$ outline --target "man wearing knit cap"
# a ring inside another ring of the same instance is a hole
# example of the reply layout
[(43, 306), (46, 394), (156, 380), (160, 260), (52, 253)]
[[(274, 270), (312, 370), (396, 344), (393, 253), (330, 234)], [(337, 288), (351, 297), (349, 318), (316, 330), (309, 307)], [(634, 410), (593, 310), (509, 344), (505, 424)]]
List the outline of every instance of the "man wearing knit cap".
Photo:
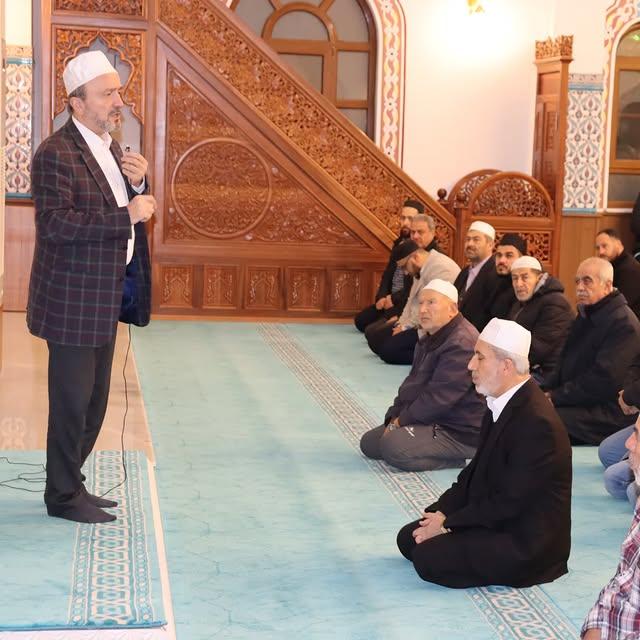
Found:
[(529, 358), (532, 375), (539, 382), (551, 373), (557, 364), (575, 314), (564, 294), (564, 288), (561, 282), (543, 271), (541, 264), (535, 257), (523, 256), (512, 262), (510, 275), (517, 300), (509, 311), (508, 318), (517, 322), (531, 332), (532, 336)]
[(360, 444), (362, 452), (369, 458), (380, 459), (397, 468), (414, 471), (461, 467), (475, 454), (481, 421), (484, 413), (484, 403), (475, 390), (467, 366), (478, 335), (477, 330), (457, 311), (457, 291), (452, 283), (435, 278), (419, 292), (421, 336), (416, 346), (411, 371), (400, 387), (396, 398), (386, 414), (384, 423), (364, 434)]
[(469, 263), (460, 273), (454, 283), (460, 295), (459, 304), (460, 311), (480, 332), (491, 318), (491, 306), (498, 282), (498, 277), (493, 252), (495, 240), (495, 229), (487, 223), (480, 221), (474, 221), (470, 226), (466, 234), (464, 250), (465, 256)]
[(489, 307), (489, 317), (506, 318), (516, 300), (511, 280), (510, 268), (514, 261), (527, 253), (527, 240), (516, 233), (507, 233), (502, 235), (496, 247), (495, 254), (495, 266), (497, 275), (496, 284)]
[(47, 478), (44, 498), (49, 515), (79, 522), (100, 523), (115, 520), (115, 516), (103, 510), (118, 503), (86, 492), (81, 469), (98, 436), (107, 406), (111, 369), (118, 320), (142, 326), (148, 324), (150, 309), (150, 260), (144, 223), (156, 212), (156, 201), (146, 193), (147, 161), (138, 153), (124, 152), (109, 134), (120, 129), (123, 103), (120, 95), (121, 83), (117, 71), (101, 51), (89, 51), (69, 60), (63, 74), (71, 117), (63, 127), (44, 141), (35, 153), (32, 165), (32, 186), (35, 203), (36, 242), (29, 291), (27, 321), (30, 332), (47, 341), (49, 353), (49, 413), (47, 443)]
[(488, 409), (484, 415), (477, 453), (452, 486), (437, 501), (426, 508), (423, 518), (407, 525), (399, 532), (397, 541), (401, 553), (412, 562), (419, 576), (427, 581), (454, 588), (474, 587), (494, 584), (523, 587), (552, 581), (566, 573), (570, 547), (571, 449), (567, 435), (556, 412), (536, 383), (529, 377), (527, 356), (531, 338), (529, 331), (514, 322), (493, 318), (479, 336), (469, 367), (477, 391), (485, 396)]

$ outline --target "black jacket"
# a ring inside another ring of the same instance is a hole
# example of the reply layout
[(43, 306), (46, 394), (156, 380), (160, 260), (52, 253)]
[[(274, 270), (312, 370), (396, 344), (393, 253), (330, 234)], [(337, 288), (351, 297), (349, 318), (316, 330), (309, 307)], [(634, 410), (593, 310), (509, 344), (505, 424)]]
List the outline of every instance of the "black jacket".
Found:
[(612, 262), (614, 273), (613, 285), (624, 295), (630, 308), (638, 318), (640, 315), (640, 264), (628, 252), (625, 251)]
[(464, 291), (469, 271), (469, 266), (465, 267), (459, 274), (454, 283), (459, 294), (458, 306), (463, 315), (481, 332), (492, 317), (491, 312), (491, 306), (498, 283), (498, 276), (495, 265), (495, 259), (491, 256), (483, 266), (473, 282), (469, 290)]
[(416, 346), (411, 371), (400, 387), (397, 396), (385, 417), (385, 424), (398, 417), (400, 426), (421, 424), (430, 425), (436, 424), (446, 430), (453, 431), (457, 441), (473, 447), (477, 446), (480, 425), (486, 408), (484, 400), (476, 392), (467, 365), (472, 356), (478, 336), (477, 331), (460, 313), (433, 335), (422, 335)]
[(575, 314), (570, 304), (564, 295), (564, 288), (560, 281), (545, 273), (538, 284), (531, 299), (523, 303), (516, 300), (508, 315), (508, 319), (515, 321), (530, 331), (532, 335), (529, 359), (532, 370), (537, 370), (544, 376), (550, 375), (557, 366), (561, 352), (570, 330)]
[[(467, 557), (480, 575), (491, 576), (494, 583), (522, 587), (551, 581), (566, 573), (570, 548), (571, 514), (571, 449), (566, 431), (554, 408), (531, 378), (510, 399), (494, 425), (491, 411), (485, 413), (477, 453), (467, 467), (461, 471), (455, 483), (433, 504), (426, 508), (428, 512), (440, 511), (446, 515), (444, 526), (451, 529), (454, 536), (460, 532), (460, 553)], [(490, 536), (494, 544), (488, 544)]]
[(502, 319), (506, 319), (512, 307), (517, 300), (513, 287), (511, 275), (501, 275), (497, 274), (495, 289), (489, 307), (489, 319), (496, 317)]
[(617, 398), (630, 365), (640, 354), (640, 323), (629, 308), (623, 295), (616, 290), (595, 304), (584, 307), (574, 321), (560, 358), (560, 362), (548, 379), (544, 382), (543, 387), (551, 391), (551, 398), (555, 406), (579, 406), (586, 407), (607, 404), (616, 412), (618, 405)]

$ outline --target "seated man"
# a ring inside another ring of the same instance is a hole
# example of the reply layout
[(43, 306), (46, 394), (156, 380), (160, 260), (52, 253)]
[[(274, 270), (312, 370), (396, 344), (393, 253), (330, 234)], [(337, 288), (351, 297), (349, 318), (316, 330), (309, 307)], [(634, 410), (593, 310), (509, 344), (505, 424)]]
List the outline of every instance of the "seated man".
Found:
[(623, 295), (613, 288), (613, 267), (604, 259), (593, 257), (585, 260), (579, 265), (576, 277), (576, 293), (579, 313), (572, 325), (557, 367), (542, 385), (556, 408), (569, 434), (572, 445), (584, 444), (599, 445), (603, 439), (627, 425), (629, 420), (618, 406), (618, 392), (622, 388), (627, 370), (632, 361), (640, 354), (640, 322), (629, 308)]
[[(398, 257), (393, 253), (400, 243), (410, 238), (411, 232), (411, 220), (419, 213), (424, 213), (424, 204), (414, 200), (406, 200), (400, 212), (400, 232), (398, 237), (394, 242), (387, 266), (382, 275), (378, 290), (375, 297), (375, 303), (367, 307), (357, 314), (354, 321), (358, 330), (363, 332), (369, 324), (384, 317), (399, 316), (403, 309), (411, 287), (412, 280), (397, 263)], [(435, 247), (435, 238), (432, 243)]]
[(406, 304), (402, 313), (395, 324), (385, 333), (378, 333), (377, 353), (384, 362), (391, 364), (411, 364), (413, 360), (413, 354), (418, 338), (420, 307), (419, 293), (430, 282), (435, 279), (439, 279), (452, 283), (460, 270), (458, 265), (449, 257), (435, 250), (429, 251), (418, 249), (407, 258), (405, 267), (408, 273), (414, 277), (414, 282)]
[[(607, 585), (601, 591), (596, 602), (588, 614), (582, 628), (581, 635), (582, 640), (630, 640), (640, 638), (640, 506), (636, 505), (633, 521), (627, 537), (622, 545), (620, 562), (615, 574)], [(631, 467), (637, 479), (640, 473), (640, 418), (635, 424), (633, 432), (626, 441)]]
[(468, 229), (465, 240), (465, 256), (469, 263), (460, 273), (454, 283), (460, 295), (459, 309), (462, 313), (480, 332), (491, 318), (491, 305), (498, 283), (498, 276), (493, 255), (495, 236), (495, 229), (490, 225), (481, 221), (474, 221)]
[(495, 265), (497, 276), (496, 284), (489, 307), (489, 318), (495, 317), (506, 319), (516, 299), (511, 279), (511, 266), (514, 261), (527, 253), (527, 244), (526, 239), (515, 233), (505, 233), (496, 247), (495, 256)]
[(527, 357), (531, 334), (517, 323), (493, 318), (479, 337), (469, 367), (477, 391), (486, 396), (489, 409), (484, 416), (477, 453), (468, 466), (460, 472), (456, 481), (436, 502), (426, 508), (422, 519), (408, 524), (399, 532), (397, 542), (401, 553), (412, 562), (419, 576), (424, 580), (449, 587), (462, 588), (496, 584), (523, 587), (551, 581), (566, 573), (570, 549), (571, 449), (566, 433), (555, 411), (535, 382), (529, 378)]
[(564, 295), (564, 288), (560, 281), (544, 272), (540, 263), (535, 257), (523, 256), (511, 264), (511, 277), (515, 294), (517, 300), (508, 314), (508, 319), (514, 320), (531, 332), (532, 336), (529, 360), (533, 377), (540, 382), (554, 370), (558, 363), (560, 355), (575, 316), (570, 304)]
[(617, 231), (609, 227), (599, 232), (596, 237), (596, 251), (598, 256), (611, 262), (614, 274), (613, 279), (613, 284), (624, 296), (630, 309), (640, 318), (640, 265), (631, 254), (627, 252)]
[(420, 327), (424, 333), (416, 346), (412, 369), (400, 387), (397, 396), (385, 417), (384, 424), (365, 433), (360, 442), (362, 452), (369, 458), (381, 459), (400, 469), (414, 471), (461, 467), (474, 455), (481, 421), (484, 413), (484, 404), (475, 391), (467, 368), (477, 337), (477, 331), (457, 310), (457, 291), (451, 283), (437, 279), (430, 282), (420, 291)]

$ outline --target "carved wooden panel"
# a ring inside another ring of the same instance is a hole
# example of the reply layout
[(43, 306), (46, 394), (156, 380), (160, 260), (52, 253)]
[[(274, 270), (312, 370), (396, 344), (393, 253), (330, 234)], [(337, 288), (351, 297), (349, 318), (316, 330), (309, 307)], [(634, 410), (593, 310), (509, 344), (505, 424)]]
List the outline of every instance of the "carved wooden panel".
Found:
[(60, 10), (90, 13), (103, 13), (127, 16), (142, 16), (144, 8), (143, 0), (54, 0), (54, 6), (55, 10)]
[(167, 240), (226, 240), (301, 243), (319, 245), (365, 247), (365, 243), (300, 185), (280, 166), (253, 143), (218, 109), (170, 66), (167, 74), (168, 100), (167, 154), (168, 196), (164, 234)]
[(364, 306), (363, 301), (363, 272), (359, 270), (335, 269), (330, 271), (330, 311), (336, 311), (355, 312), (360, 310)]
[(216, 77), (228, 84), (292, 143), (301, 149), (342, 186), (350, 194), (394, 232), (398, 230), (397, 212), (405, 198), (414, 197), (425, 202), (429, 211), (439, 220), (439, 239), (443, 247), (454, 248), (455, 222), (452, 216), (396, 168), (373, 143), (360, 133), (354, 125), (340, 118), (277, 62), (277, 56), (257, 44), (253, 35), (232, 21), (223, 8), (207, 0), (158, 0), (159, 21), (205, 63)]
[(245, 308), (255, 310), (278, 310), (282, 308), (281, 271), (279, 267), (261, 267), (251, 266), (247, 268), (247, 273), (245, 289)]
[(535, 54), (536, 60), (540, 60), (559, 57), (572, 57), (573, 36), (560, 35), (555, 38), (550, 37), (543, 41), (536, 41), (535, 46), (536, 47)]
[(510, 216), (526, 218), (551, 218), (553, 214), (553, 207), (548, 193), (539, 182), (524, 174), (501, 172), (489, 178), (474, 191), (471, 197), (469, 205), (470, 211), (473, 216), (493, 217), (501, 217)]
[(193, 308), (193, 267), (189, 265), (188, 266), (176, 265), (160, 265), (161, 295), (160, 307), (183, 308)]
[(541, 263), (551, 265), (553, 260), (552, 254), (553, 240), (553, 231), (525, 231), (520, 227), (515, 227), (506, 229), (501, 228), (496, 244), (497, 246), (500, 242), (500, 237), (506, 233), (516, 233), (523, 237), (527, 242), (527, 254), (537, 258)]
[(204, 265), (203, 292), (203, 308), (208, 309), (234, 309), (238, 307), (239, 281), (238, 272), (238, 268), (234, 266), (222, 266)]
[(52, 119), (66, 108), (66, 94), (63, 82), (63, 71), (67, 62), (77, 55), (80, 50), (88, 47), (98, 38), (102, 39), (110, 49), (118, 52), (122, 61), (131, 66), (131, 72), (122, 92), (123, 101), (132, 108), (133, 113), (142, 123), (144, 119), (144, 94), (143, 90), (144, 72), (143, 52), (144, 48), (144, 33), (138, 32), (104, 29), (85, 29), (66, 27), (56, 27), (54, 35), (54, 48), (55, 66), (53, 96), (55, 97), (52, 115)]
[(287, 269), (286, 273), (287, 281), (287, 309), (297, 311), (324, 311), (325, 284), (325, 270), (321, 268), (304, 268), (292, 267)]

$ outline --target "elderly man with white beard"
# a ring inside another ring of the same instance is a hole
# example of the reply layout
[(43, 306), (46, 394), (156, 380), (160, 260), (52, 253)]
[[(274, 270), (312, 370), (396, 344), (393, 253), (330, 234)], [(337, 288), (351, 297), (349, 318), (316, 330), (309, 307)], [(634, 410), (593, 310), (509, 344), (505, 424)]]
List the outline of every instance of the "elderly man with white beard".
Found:
[[(582, 640), (609, 640), (636, 639), (640, 637), (640, 509), (637, 502), (635, 512), (629, 532), (621, 548), (621, 558), (615, 574), (606, 586), (601, 591), (595, 604), (588, 614), (582, 628), (581, 636)], [(629, 452), (629, 461), (637, 482), (640, 477), (640, 416), (635, 424), (633, 431), (624, 445)]]
[(493, 318), (479, 336), (469, 367), (477, 391), (486, 397), (488, 409), (484, 416), (477, 453), (452, 486), (435, 502), (426, 508), (422, 518), (407, 525), (400, 530), (397, 541), (401, 553), (412, 562), (417, 573), (423, 580), (454, 588), (474, 587), (493, 584), (523, 587), (552, 581), (566, 573), (570, 547), (571, 450), (567, 434), (556, 412), (536, 383), (530, 378), (527, 358), (531, 337), (529, 332), (515, 322)]

